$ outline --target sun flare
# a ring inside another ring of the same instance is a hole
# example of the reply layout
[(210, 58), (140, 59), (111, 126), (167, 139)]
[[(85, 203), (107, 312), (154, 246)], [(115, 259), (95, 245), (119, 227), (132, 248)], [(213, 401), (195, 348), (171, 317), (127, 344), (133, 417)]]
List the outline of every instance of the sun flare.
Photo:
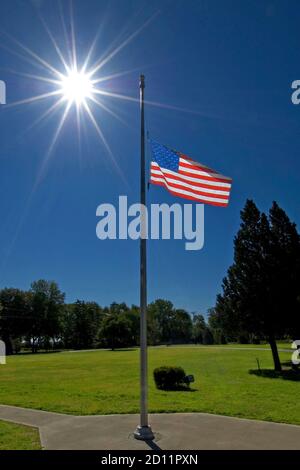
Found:
[[(65, 38), (65, 46), (59, 44), (41, 15), (40, 19), (59, 59), (60, 64), (58, 68), (8, 33), (3, 34), (7, 40), (16, 47), (16, 51), (12, 49), (11, 52), (40, 70), (38, 75), (34, 73), (12, 72), (18, 75), (38, 81), (40, 85), (47, 82), (50, 88), (43, 93), (22, 99), (6, 105), (6, 108), (27, 104), (36, 103), (49, 99), (49, 106), (34, 122), (29, 129), (31, 130), (45, 120), (51, 117), (60, 109), (60, 117), (42, 163), (40, 171), (37, 177), (37, 184), (41, 179), (54, 148), (61, 134), (68, 117), (72, 114), (77, 127), (76, 132), (79, 145), (79, 151), (81, 155), (81, 144), (82, 130), (85, 129), (86, 119), (92, 124), (111, 161), (123, 179), (124, 177), (103, 130), (104, 114), (109, 114), (127, 127), (129, 123), (113, 110), (108, 100), (113, 99), (139, 103), (139, 98), (113, 92), (110, 85), (114, 79), (137, 71), (129, 70), (103, 75), (103, 68), (139, 34), (143, 31), (146, 26), (157, 16), (158, 11), (149, 18), (136, 30), (128, 36), (114, 48), (110, 47), (97, 59), (93, 58), (99, 34), (100, 27), (84, 58), (79, 54), (76, 47), (76, 39), (73, 12), (71, 8), (67, 24), (62, 10), (60, 11), (61, 21)], [(97, 110), (102, 112), (99, 120), (96, 114)], [(152, 104), (161, 106), (158, 102)]]
[(71, 103), (76, 103), (78, 106), (84, 103), (86, 99), (91, 98), (93, 94), (93, 84), (88, 75), (74, 69), (62, 78), (60, 85), (60, 90), (64, 99)]

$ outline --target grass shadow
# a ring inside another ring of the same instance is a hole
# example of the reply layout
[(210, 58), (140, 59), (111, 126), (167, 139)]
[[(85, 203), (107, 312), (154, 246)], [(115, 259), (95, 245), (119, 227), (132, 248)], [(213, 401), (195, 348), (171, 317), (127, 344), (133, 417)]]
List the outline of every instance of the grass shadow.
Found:
[(158, 390), (163, 391), (172, 392), (176, 391), (191, 392), (195, 392), (199, 390), (194, 388), (193, 388), (182, 385), (183, 386), (178, 386), (170, 388), (158, 388)]
[(280, 379), (292, 381), (300, 381), (300, 369), (295, 368), (291, 368), (289, 369), (284, 369), (280, 372), (270, 369), (251, 369), (249, 370), (249, 374), (255, 375), (261, 377), (273, 379)]
[(136, 348), (120, 348), (110, 349), (107, 351), (112, 352), (126, 352), (135, 351), (139, 348), (134, 347)]
[(296, 368), (297, 370), (297, 366), (294, 366), (291, 360), (289, 360), (287, 361), (281, 362), (281, 365), (285, 367), (289, 367), (294, 369)]
[(23, 350), (8, 356), (25, 356), (30, 355), (34, 356), (51, 354), (60, 353), (64, 351), (62, 350), (46, 350), (38, 351), (33, 353), (32, 351), (25, 351)]

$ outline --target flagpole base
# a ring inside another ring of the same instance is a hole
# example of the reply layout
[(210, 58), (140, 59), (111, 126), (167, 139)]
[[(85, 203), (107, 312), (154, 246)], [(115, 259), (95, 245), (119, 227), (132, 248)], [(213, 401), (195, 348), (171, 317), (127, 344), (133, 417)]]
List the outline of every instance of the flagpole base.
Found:
[(138, 425), (134, 433), (134, 435), (135, 439), (147, 441), (145, 440), (153, 440), (155, 436), (154, 435), (150, 426), (144, 426)]

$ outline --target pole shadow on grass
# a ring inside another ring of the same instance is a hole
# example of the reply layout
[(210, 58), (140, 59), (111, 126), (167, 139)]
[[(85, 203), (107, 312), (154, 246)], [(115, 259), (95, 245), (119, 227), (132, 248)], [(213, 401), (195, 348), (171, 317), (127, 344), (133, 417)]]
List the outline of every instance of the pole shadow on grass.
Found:
[(291, 368), (289, 369), (284, 369), (281, 371), (277, 371), (270, 369), (251, 369), (249, 370), (249, 374), (258, 376), (259, 377), (274, 379), (280, 379), (292, 381), (299, 381), (300, 383), (300, 369), (296, 368)]

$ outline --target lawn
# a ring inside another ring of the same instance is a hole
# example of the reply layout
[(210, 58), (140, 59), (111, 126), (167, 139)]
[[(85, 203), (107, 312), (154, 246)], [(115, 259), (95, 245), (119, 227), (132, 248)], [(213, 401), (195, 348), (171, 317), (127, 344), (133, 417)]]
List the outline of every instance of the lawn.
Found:
[[(163, 347), (149, 348), (149, 412), (206, 412), (248, 418), (300, 424), (299, 381), (264, 377), (248, 373), (252, 369), (257, 369), (256, 357), (262, 369), (272, 369), (272, 359), (270, 350), (240, 349), (195, 346), (179, 347)], [(139, 351), (134, 349), (116, 351), (66, 352), (49, 354), (23, 355), (8, 357), (7, 365), (0, 367), (0, 403), (80, 415), (94, 414), (137, 413), (139, 409)], [(167, 392), (156, 390), (152, 377), (153, 369), (161, 365), (171, 365), (182, 366), (187, 373), (195, 375), (194, 392), (177, 391)], [(290, 360), (291, 353), (280, 352), (282, 362)]]
[(2, 421), (0, 421), (0, 450), (37, 450), (41, 449), (38, 429), (34, 428)]

